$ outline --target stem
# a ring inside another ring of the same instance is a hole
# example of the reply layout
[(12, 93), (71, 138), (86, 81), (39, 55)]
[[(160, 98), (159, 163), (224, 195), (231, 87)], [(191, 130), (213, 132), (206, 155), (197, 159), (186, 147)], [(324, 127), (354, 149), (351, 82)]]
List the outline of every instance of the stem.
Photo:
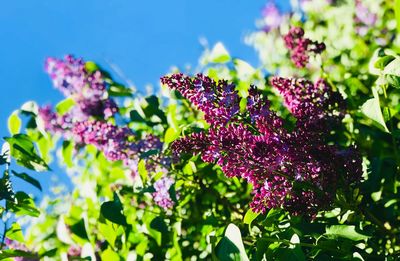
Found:
[(360, 210), (361, 214), (362, 214), (370, 220), (368, 221), (370, 221), (379, 227), (380, 230), (385, 234), (393, 236), (396, 235), (392, 232), (394, 231), (389, 230), (385, 227), (384, 223), (381, 222), (375, 215), (370, 212), (367, 208), (360, 206)]
[(336, 249), (318, 245), (313, 244), (309, 243), (293, 243), (288, 240), (284, 239), (277, 239), (267, 238), (263, 238), (263, 240), (271, 242), (277, 242), (285, 244), (288, 246), (298, 246), (312, 248), (318, 248), (322, 250), (325, 250), (335, 252), (341, 254), (343, 254), (343, 251)]

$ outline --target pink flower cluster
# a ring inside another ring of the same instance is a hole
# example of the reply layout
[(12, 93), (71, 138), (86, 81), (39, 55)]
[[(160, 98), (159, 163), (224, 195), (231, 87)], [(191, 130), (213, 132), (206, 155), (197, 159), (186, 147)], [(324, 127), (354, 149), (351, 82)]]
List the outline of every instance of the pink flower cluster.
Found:
[(299, 27), (292, 27), (289, 31), (284, 37), (284, 41), (286, 46), (290, 51), (291, 59), (297, 67), (302, 68), (308, 63), (309, 59), (311, 53), (318, 54), (322, 53), (326, 48), (324, 43), (320, 43), (316, 41), (313, 41), (308, 38), (304, 38), (304, 30)]
[(324, 93), (328, 85), (320, 81), (314, 84), (302, 79), (297, 80), (278, 78), (273, 79), (272, 83), (283, 95), (287, 106), (298, 120), (295, 130), (289, 131), (284, 128), (284, 120), (269, 109), (269, 101), (255, 87), (250, 87), (246, 108), (242, 113), (239, 109), (240, 99), (234, 85), (224, 81), (215, 82), (211, 79), (200, 74), (192, 78), (181, 74), (175, 74), (161, 79), (162, 83), (179, 92), (205, 114), (205, 119), (212, 127), (205, 131), (189, 135), (174, 142), (172, 148), (177, 155), (184, 153), (200, 154), (204, 161), (220, 165), (224, 173), (229, 177), (240, 177), (252, 184), (254, 197), (251, 206), (255, 211), (264, 212), (270, 208), (283, 208), (294, 214), (313, 217), (318, 211), (327, 207), (332, 203), (337, 188), (342, 180), (349, 184), (361, 180), (361, 157), (354, 148), (342, 149), (335, 145), (328, 145), (326, 139), (330, 131), (329, 124), (320, 124), (326, 127), (310, 128), (317, 123), (321, 123), (325, 120), (329, 121), (340, 104), (329, 104), (339, 98), (334, 92)]

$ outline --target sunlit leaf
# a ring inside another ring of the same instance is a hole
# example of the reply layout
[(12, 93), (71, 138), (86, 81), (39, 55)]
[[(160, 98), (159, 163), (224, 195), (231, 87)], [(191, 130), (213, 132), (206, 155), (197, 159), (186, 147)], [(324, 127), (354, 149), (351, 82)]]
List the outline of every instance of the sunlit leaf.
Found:
[(18, 173), (14, 171), (12, 171), (13, 175), (29, 183), (37, 188), (41, 191), (42, 191), (42, 188), (40, 184), (36, 179), (25, 173)]
[(18, 111), (16, 110), (9, 116), (8, 121), (8, 127), (9, 131), (12, 135), (17, 134), (20, 132), (20, 127), (21, 129), (22, 122), (18, 115)]
[(370, 236), (365, 235), (357, 231), (355, 226), (353, 225), (334, 225), (326, 228), (326, 235), (331, 236), (335, 238), (337, 237), (341, 237), (356, 241), (368, 239)]
[(231, 223), (226, 229), (224, 237), (220, 241), (216, 247), (215, 253), (219, 260), (241, 260), (245, 261), (249, 259), (246, 253), (242, 240), (241, 234), (239, 228), (235, 225)]
[(27, 135), (23, 134), (17, 134), (10, 137), (3, 138), (10, 144), (11, 150), (11, 156), (16, 159), (17, 163), (25, 167), (38, 171), (42, 171), (49, 170), (49, 168), (45, 161), (39, 157), (37, 153), (33, 143)]
[(229, 62), (231, 58), (228, 51), (226, 49), (224, 45), (220, 42), (217, 42), (211, 51), (208, 58), (211, 61), (209, 62), (218, 63), (224, 63)]

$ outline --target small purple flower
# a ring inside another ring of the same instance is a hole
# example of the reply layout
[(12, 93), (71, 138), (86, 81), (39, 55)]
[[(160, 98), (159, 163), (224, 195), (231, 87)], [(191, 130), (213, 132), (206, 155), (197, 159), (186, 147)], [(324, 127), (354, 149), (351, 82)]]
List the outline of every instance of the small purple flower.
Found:
[(168, 176), (165, 176), (155, 182), (154, 185), (155, 192), (153, 192), (153, 198), (157, 205), (161, 207), (166, 210), (171, 209), (174, 205), (175, 204), (170, 195), (170, 191), (169, 191), (171, 187), (174, 183), (175, 182), (173, 178)]
[(279, 28), (279, 27), (282, 23), (284, 18), (284, 14), (281, 13), (278, 8), (274, 2), (275, 1), (268, 1), (267, 3), (262, 10), (263, 22), (263, 30), (266, 32)]
[(72, 245), (68, 248), (68, 252), (67, 253), (68, 257), (79, 257), (81, 256), (82, 248), (80, 246), (76, 245)]
[(316, 41), (313, 41), (309, 39), (304, 37), (304, 30), (299, 27), (292, 27), (289, 31), (284, 37), (284, 41), (286, 46), (289, 50), (291, 54), (291, 59), (297, 67), (302, 68), (308, 63), (309, 59), (310, 53), (319, 54), (323, 52), (326, 48), (324, 43), (320, 43)]
[(354, 18), (356, 25), (356, 32), (362, 36), (365, 36), (368, 32), (369, 28), (375, 25), (377, 21), (377, 14), (374, 13), (369, 10), (369, 8), (362, 3), (362, 0), (356, 0), (355, 3), (355, 18)]

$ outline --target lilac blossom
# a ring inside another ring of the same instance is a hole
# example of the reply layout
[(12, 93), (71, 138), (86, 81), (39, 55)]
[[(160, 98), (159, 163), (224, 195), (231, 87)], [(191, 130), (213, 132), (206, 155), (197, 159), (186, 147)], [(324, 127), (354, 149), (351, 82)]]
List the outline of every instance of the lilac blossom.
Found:
[[(42, 119), (44, 126), (44, 128), (48, 131), (52, 133), (63, 133), (63, 132), (71, 129), (73, 125), (72, 120), (69, 113), (62, 116), (59, 116), (57, 113), (53, 112), (53, 111), (50, 105), (45, 105), (47, 106), (40, 107), (38, 111), (38, 116)], [(64, 135), (66, 134), (65, 132)]]
[(85, 68), (85, 62), (81, 59), (77, 59), (70, 55), (67, 55), (64, 60), (57, 59), (51, 57), (46, 60), (45, 67), (46, 72), (48, 73), (53, 82), (53, 85), (67, 97), (71, 97), (75, 102), (75, 106), (80, 110), (76, 110), (75, 113), (81, 114), (79, 118), (83, 116), (87, 118), (91, 116), (109, 118), (119, 110), (115, 102), (107, 96), (107, 84), (100, 70), (97, 70), (90, 72)]
[(333, 92), (331, 88), (325, 80), (321, 79), (318, 80), (314, 83), (305, 79), (286, 78), (278, 77), (273, 77), (271, 81), (272, 86), (276, 88), (280, 92), (284, 99), (285, 105), (298, 120), (298, 125), (307, 125), (307, 127), (319, 128), (321, 127), (328, 128), (328, 126), (322, 126), (326, 123), (325, 125), (333, 126), (334, 122), (338, 123), (344, 117), (345, 105), (342, 96), (337, 92)]
[(274, 2), (275, 1), (268, 1), (267, 3), (262, 10), (263, 22), (263, 30), (266, 32), (279, 28), (279, 27), (282, 23), (284, 19), (284, 14), (281, 13), (278, 8)]
[(284, 37), (284, 41), (286, 46), (290, 51), (291, 59), (296, 66), (300, 68), (304, 67), (308, 63), (309, 59), (311, 53), (315, 54), (319, 54), (323, 52), (326, 48), (324, 43), (320, 43), (304, 37), (304, 30), (299, 27), (292, 27), (289, 31)]
[(354, 18), (356, 25), (356, 32), (362, 36), (366, 35), (370, 27), (374, 26), (377, 20), (377, 14), (374, 13), (370, 11), (368, 7), (362, 3), (362, 0), (356, 0), (355, 3), (355, 18)]
[(79, 257), (81, 256), (82, 248), (80, 246), (76, 245), (71, 245), (68, 249), (67, 255), (71, 258), (72, 257)]
[[(50, 106), (45, 106), (39, 109), (38, 115), (42, 120), (44, 124), (44, 128), (51, 133), (61, 133), (65, 139), (72, 139), (78, 148), (89, 144), (94, 146), (103, 153), (106, 159), (110, 161), (121, 161), (125, 166), (131, 170), (131, 176), (134, 177), (138, 174), (138, 164), (140, 160), (144, 160), (146, 168), (149, 172), (155, 172), (160, 171), (167, 172), (171, 164), (171, 159), (162, 153), (163, 143), (157, 136), (149, 135), (142, 137), (138, 137), (130, 128), (118, 126), (106, 120), (118, 112), (118, 108), (114, 100), (108, 98), (107, 91), (107, 83), (100, 70), (86, 70), (85, 63), (82, 59), (76, 59), (69, 55), (63, 60), (52, 58), (47, 59), (45, 67), (53, 82), (54, 86), (66, 96), (74, 101), (74, 105), (68, 112), (61, 115), (53, 112)], [(165, 207), (167, 203), (160, 201)]]
[(174, 183), (174, 179), (173, 178), (168, 176), (165, 176), (155, 182), (153, 186), (154, 186), (155, 192), (152, 193), (155, 203), (161, 207), (166, 210), (171, 209), (174, 205), (175, 204), (170, 195), (170, 191), (169, 191), (171, 187)]
[[(283, 208), (296, 215), (301, 214), (312, 217), (320, 210), (328, 207), (333, 201), (336, 189), (343, 176), (347, 184), (358, 182), (361, 178), (360, 157), (356, 149), (342, 149), (335, 145), (328, 145), (325, 137), (329, 135), (329, 124), (322, 124), (325, 120), (329, 121), (341, 100), (329, 88), (328, 84), (318, 81), (314, 84), (303, 79), (298, 80), (278, 78), (273, 80), (273, 84), (284, 96), (285, 104), (298, 120), (298, 124), (292, 132), (283, 128), (283, 119), (277, 116), (269, 107), (269, 101), (253, 87), (250, 86), (246, 110), (242, 113), (238, 108), (240, 99), (233, 85), (225, 81), (215, 82), (206, 76), (198, 75), (193, 78), (178, 74), (161, 78), (169, 88), (178, 90), (184, 97), (189, 99), (197, 108), (205, 113), (205, 118), (212, 127), (205, 131), (191, 134), (174, 142), (171, 147), (175, 154), (187, 153), (200, 154), (202, 159), (206, 162), (219, 164), (226, 176), (243, 178), (253, 185), (253, 200), (250, 205), (256, 212), (263, 212), (271, 208)], [(311, 128), (317, 121), (321, 127)], [(224, 101), (227, 96), (231, 97), (228, 103)]]
[(17, 261), (37, 261), (39, 260), (39, 256), (37, 254), (33, 253), (32, 253), (30, 249), (28, 249), (26, 245), (17, 241), (9, 239), (10, 238), (5, 238), (4, 242), (6, 247), (6, 248), (10, 249), (23, 251), (27, 253), (31, 253), (32, 255), (32, 257), (14, 257), (14, 260)]

